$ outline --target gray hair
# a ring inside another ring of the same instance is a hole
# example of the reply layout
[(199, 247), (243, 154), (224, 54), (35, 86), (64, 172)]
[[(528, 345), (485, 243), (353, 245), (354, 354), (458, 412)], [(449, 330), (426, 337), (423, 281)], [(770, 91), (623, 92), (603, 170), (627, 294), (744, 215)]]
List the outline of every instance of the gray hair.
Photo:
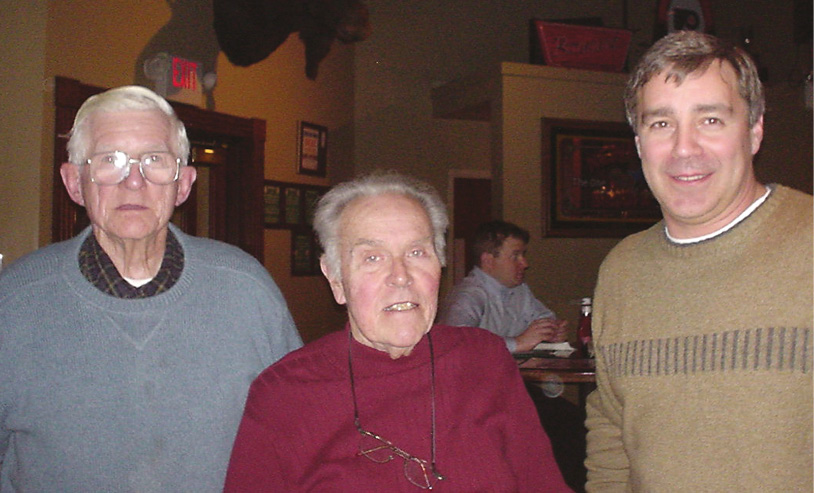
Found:
[(341, 214), (349, 204), (357, 199), (391, 193), (405, 196), (416, 200), (425, 210), (431, 223), (434, 248), (442, 267), (446, 264), (445, 254), (446, 230), (449, 222), (445, 206), (435, 189), (428, 184), (394, 172), (376, 172), (338, 185), (333, 188), (320, 199), (315, 210), (314, 225), (319, 241), (325, 252), (323, 256), (330, 276), (341, 276), (341, 260), (339, 240), (339, 227)]
[(748, 105), (750, 127), (754, 126), (765, 112), (765, 101), (763, 89), (755, 63), (744, 50), (725, 40), (706, 34), (690, 31), (678, 31), (661, 38), (643, 55), (628, 81), (624, 97), (626, 117), (634, 132), (637, 133), (639, 123), (637, 114), (638, 94), (645, 84), (655, 76), (665, 71), (665, 81), (672, 81), (680, 85), (689, 74), (706, 71), (713, 61), (728, 62), (736, 73), (738, 92)]
[(80, 165), (84, 164), (89, 156), (91, 143), (88, 133), (88, 124), (94, 114), (101, 112), (114, 112), (134, 110), (141, 111), (158, 110), (167, 115), (169, 123), (174, 131), (175, 149), (183, 165), (187, 165), (190, 147), (185, 127), (178, 117), (170, 104), (163, 98), (146, 87), (131, 85), (116, 88), (91, 96), (84, 102), (77, 112), (67, 145), (69, 160), (72, 164)]

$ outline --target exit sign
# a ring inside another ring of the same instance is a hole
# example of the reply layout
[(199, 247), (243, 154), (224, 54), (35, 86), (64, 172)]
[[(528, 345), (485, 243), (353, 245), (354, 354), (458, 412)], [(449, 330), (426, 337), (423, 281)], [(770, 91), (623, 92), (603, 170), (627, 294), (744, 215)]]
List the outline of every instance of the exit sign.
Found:
[(172, 83), (173, 87), (184, 90), (190, 90), (195, 91), (199, 89), (199, 63), (188, 60), (176, 56), (171, 59), (172, 69)]
[(202, 70), (202, 66), (200, 62), (188, 59), (162, 51), (144, 63), (144, 73), (153, 83), (155, 92), (169, 100), (187, 103), (200, 107), (204, 105)]

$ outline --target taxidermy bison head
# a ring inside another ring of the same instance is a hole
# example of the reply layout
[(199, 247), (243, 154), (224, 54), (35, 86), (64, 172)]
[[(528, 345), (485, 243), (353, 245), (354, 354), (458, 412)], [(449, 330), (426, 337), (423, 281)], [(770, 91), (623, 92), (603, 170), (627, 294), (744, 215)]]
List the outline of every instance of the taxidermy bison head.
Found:
[(299, 36), (305, 46), (306, 76), (313, 81), (317, 76), (319, 63), (327, 56), (334, 39), (338, 39), (345, 44), (365, 40), (371, 33), (367, 6), (359, 0), (213, 0), (214, 14), (214, 27), (220, 47), (231, 63), (240, 66), (249, 66), (266, 58), (294, 32), (299, 32)]

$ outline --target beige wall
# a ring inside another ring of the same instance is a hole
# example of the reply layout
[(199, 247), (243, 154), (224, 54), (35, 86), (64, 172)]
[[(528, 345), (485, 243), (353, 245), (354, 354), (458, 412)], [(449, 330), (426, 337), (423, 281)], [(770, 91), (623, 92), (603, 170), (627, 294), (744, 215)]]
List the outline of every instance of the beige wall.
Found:
[(40, 230), (40, 172), (41, 162), (48, 157), (42, 149), (43, 131), (43, 80), (45, 49), (45, 29), (47, 17), (47, 0), (32, 0), (15, 2), (4, 7), (0, 20), (0, 87), (0, 210), (0, 248), (5, 265), (39, 246)]
[(504, 219), (522, 225), (531, 232), (531, 241), (528, 258), (531, 267), (527, 273), (527, 281), (539, 298), (560, 317), (571, 321), (571, 328), (575, 329), (579, 311), (579, 298), (592, 295), (596, 274), (601, 260), (619, 239), (565, 238), (542, 238), (541, 151), (541, 117), (601, 121), (623, 121), (622, 97), (625, 75), (562, 69), (521, 64), (503, 63), (502, 68), (502, 92), (501, 115), (496, 123), (502, 127), (502, 145), (497, 143), (495, 166), (501, 168), (503, 176), (503, 190), (496, 204)]

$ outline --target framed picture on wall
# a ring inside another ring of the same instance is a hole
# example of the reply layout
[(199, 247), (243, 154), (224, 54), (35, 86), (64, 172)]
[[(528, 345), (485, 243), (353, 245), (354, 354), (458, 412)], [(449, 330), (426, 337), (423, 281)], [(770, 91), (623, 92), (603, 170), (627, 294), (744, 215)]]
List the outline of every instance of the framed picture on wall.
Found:
[(330, 187), (315, 185), (310, 185), (269, 180), (264, 181), (264, 224), (266, 228), (279, 229), (288, 229), (303, 226), (310, 227), (313, 221), (313, 215), (317, 202)]
[(298, 140), (298, 174), (326, 177), (327, 168), (327, 157), (328, 131), (326, 127), (308, 122), (301, 121), (299, 125)]
[(281, 186), (271, 182), (266, 182), (264, 185), (264, 223), (266, 227), (270, 227), (282, 224), (282, 218), (280, 206), (281, 204)]
[(289, 225), (299, 225), (302, 221), (302, 205), (301, 201), (302, 197), (302, 191), (299, 187), (291, 186), (286, 186), (284, 195), (285, 205), (285, 223)]
[(270, 229), (289, 230), (291, 237), (290, 249), (291, 269), (292, 276), (309, 276), (320, 275), (319, 258), (321, 251), (312, 226), (315, 207), (319, 199), (328, 191), (330, 187), (268, 180), (264, 184), (264, 209), (265, 227)]
[(314, 276), (320, 274), (319, 259), (321, 251), (312, 228), (303, 227), (291, 229), (291, 276)]
[(542, 118), (542, 214), (543, 236), (556, 237), (620, 237), (645, 229), (661, 219), (660, 207), (645, 181), (641, 163), (636, 150), (633, 134), (626, 123)]

